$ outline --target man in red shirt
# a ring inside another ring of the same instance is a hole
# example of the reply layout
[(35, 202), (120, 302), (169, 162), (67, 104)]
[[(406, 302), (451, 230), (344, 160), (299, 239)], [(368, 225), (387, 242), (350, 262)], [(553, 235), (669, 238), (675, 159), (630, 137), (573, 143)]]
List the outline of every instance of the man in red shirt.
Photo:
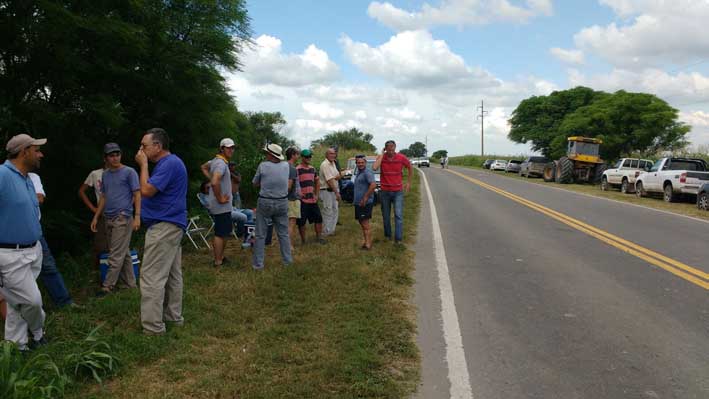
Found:
[[(384, 151), (378, 156), (373, 165), (373, 169), (378, 171), (381, 166), (381, 180), (380, 178), (381, 190), (380, 195), (384, 229), (384, 233), (387, 238), (391, 239), (391, 205), (394, 204), (395, 233), (394, 238), (396, 243), (401, 243), (403, 236), (403, 207), (404, 191), (408, 192), (410, 189), (413, 172), (411, 164), (407, 157), (400, 153), (396, 153), (396, 144), (392, 139), (385, 143)], [(406, 184), (403, 184), (403, 170), (405, 166), (408, 170), (408, 180)]]

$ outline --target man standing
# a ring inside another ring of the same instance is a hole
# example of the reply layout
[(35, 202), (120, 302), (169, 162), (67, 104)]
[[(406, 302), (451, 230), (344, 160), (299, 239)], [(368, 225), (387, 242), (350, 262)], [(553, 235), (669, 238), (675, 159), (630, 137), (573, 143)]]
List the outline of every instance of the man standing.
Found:
[[(184, 321), (182, 313), (183, 280), (181, 266), (181, 241), (187, 225), (186, 199), (188, 182), (186, 169), (182, 160), (169, 151), (169, 135), (162, 128), (152, 128), (146, 132), (141, 141), (140, 148), (135, 158), (140, 170), (140, 190), (142, 197), (142, 222), (147, 228), (140, 281), (141, 299), (141, 320), (144, 333), (150, 335), (165, 334), (165, 321), (181, 325)], [(155, 164), (152, 175), (149, 175), (148, 160)]]
[(354, 192), (353, 201), (355, 213), (355, 218), (360, 223), (363, 234), (363, 242), (360, 248), (368, 250), (372, 248), (372, 239), (370, 225), (370, 220), (372, 215), (373, 199), (373, 194), (376, 187), (376, 181), (373, 173), (366, 168), (366, 157), (363, 155), (356, 155), (356, 162), (357, 172), (354, 179)]
[[(102, 168), (91, 171), (79, 189), (78, 194), (83, 203), (90, 211), (93, 216), (96, 212), (97, 207), (101, 196), (101, 186), (103, 173), (108, 167), (104, 158), (104, 164)], [(97, 230), (94, 234), (93, 253), (95, 269), (98, 269), (100, 262), (100, 255), (108, 250), (108, 245), (106, 225), (103, 215), (101, 215), (97, 224)], [(95, 205), (88, 197), (86, 193), (88, 188), (93, 188), (95, 199)]]
[(208, 208), (214, 223), (214, 236), (213, 240), (214, 260), (214, 266), (217, 267), (230, 263), (224, 256), (226, 240), (232, 233), (233, 226), (232, 215), (233, 206), (232, 203), (232, 188), (231, 175), (229, 169), (229, 161), (233, 156), (235, 149), (235, 142), (230, 138), (223, 138), (220, 143), (220, 151), (209, 163), (209, 178), (211, 182), (208, 199)]
[[(41, 271), (39, 276), (43, 283), (53, 303), (58, 307), (70, 306), (71, 307), (79, 307), (73, 301), (66, 287), (63, 277), (57, 268), (56, 262), (47, 243), (43, 235), (40, 239), (40, 244), (42, 247), (42, 260)], [(46, 195), (39, 175), (31, 172), (27, 174), (32, 181), (38, 201), (39, 205), (43, 205)], [(41, 219), (41, 210), (40, 212), (40, 221)]]
[(323, 224), (323, 236), (334, 235), (339, 213), (338, 201), (341, 199), (338, 186), (338, 182), (341, 178), (335, 163), (336, 153), (333, 148), (329, 148), (326, 153), (326, 158), (321, 164), (319, 174), (320, 181), (324, 183), (320, 188), (320, 196), (323, 206), (322, 210)]
[(297, 223), (299, 230), (302, 244), (305, 244), (305, 228), (306, 222), (313, 224), (316, 236), (316, 240), (321, 244), (325, 244), (326, 240), (321, 237), (323, 221), (318, 203), (318, 195), (320, 191), (320, 183), (318, 175), (315, 169), (310, 163), (312, 159), (312, 151), (308, 149), (301, 150), (301, 163), (296, 167), (299, 183), (301, 190), (301, 216)]
[(102, 175), (102, 194), (98, 206), (91, 224), (92, 231), (97, 232), (100, 217), (104, 217), (106, 223), (109, 248), (108, 271), (97, 296), (101, 297), (113, 292), (117, 283), (126, 288), (135, 288), (136, 284), (130, 252), (130, 244), (132, 231), (136, 231), (140, 228), (141, 206), (140, 185), (137, 173), (133, 168), (121, 164), (121, 150), (117, 143), (107, 143), (104, 147), (104, 155), (108, 168)]
[[(380, 181), (381, 187), (381, 205), (385, 237), (391, 239), (391, 222), (390, 217), (392, 202), (394, 206), (395, 230), (394, 238), (396, 243), (400, 244), (403, 238), (403, 210), (404, 190), (408, 193), (412, 181), (413, 169), (409, 160), (402, 154), (396, 152), (396, 144), (392, 139), (385, 143), (384, 151), (378, 156), (373, 165), (373, 169), (378, 171), (381, 165), (381, 177)], [(405, 166), (408, 170), (408, 182), (404, 185), (402, 184), (403, 176), (402, 171)]]
[[(25, 133), (11, 137), (6, 146), (8, 158), (0, 167), (0, 227), (0, 294), (7, 303), (7, 318), (5, 322), (4, 339), (15, 342), (22, 351), (46, 344), (43, 330), (45, 314), (42, 308), (42, 298), (36, 280), (41, 271), (42, 257), (42, 249), (39, 240), (42, 236), (42, 230), (40, 225), (39, 204), (33, 184), (28, 175), (30, 171), (38, 169), (43, 155), (39, 146), (46, 144), (46, 139), (34, 139)], [(28, 330), (33, 336), (29, 342)]]
[(254, 186), (260, 189), (256, 212), (256, 240), (253, 252), (253, 269), (258, 270), (264, 269), (264, 255), (267, 230), (267, 219), (271, 220), (276, 229), (283, 263), (287, 266), (293, 262), (290, 246), (290, 241), (288, 233), (288, 193), (293, 186), (295, 178), (291, 173), (288, 162), (282, 162), (284, 158), (281, 147), (276, 144), (268, 144), (264, 149), (267, 160), (259, 164), (252, 182)]
[(297, 171), (295, 166), (299, 153), (296, 148), (291, 147), (286, 150), (286, 158), (289, 165), (289, 178), (293, 178), (294, 182), (288, 193), (288, 211), (289, 233), (291, 248), (292, 253), (294, 250), (293, 245), (296, 239), (297, 221), (301, 216), (301, 190), (298, 177), (297, 179)]

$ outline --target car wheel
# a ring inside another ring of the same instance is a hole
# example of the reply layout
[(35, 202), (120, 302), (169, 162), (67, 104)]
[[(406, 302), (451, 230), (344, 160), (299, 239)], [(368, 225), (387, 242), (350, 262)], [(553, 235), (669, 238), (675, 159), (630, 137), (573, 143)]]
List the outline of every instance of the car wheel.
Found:
[(638, 198), (642, 198), (643, 197), (645, 193), (643, 188), (643, 184), (641, 181), (637, 181), (636, 183), (635, 190), (636, 195)]
[(628, 194), (629, 192), (629, 183), (627, 179), (625, 178), (623, 178), (621, 185), (621, 192), (624, 194)]
[(604, 176), (602, 177), (601, 186), (601, 190), (604, 191), (608, 191), (609, 189), (609, 184), (606, 176)]
[(676, 198), (676, 196), (673, 191), (673, 188), (671, 184), (666, 184), (664, 187), (664, 192), (663, 199), (667, 202), (675, 202)]
[(698, 208), (705, 211), (709, 211), (709, 195), (707, 192), (703, 192), (698, 195), (697, 202), (697, 204)]

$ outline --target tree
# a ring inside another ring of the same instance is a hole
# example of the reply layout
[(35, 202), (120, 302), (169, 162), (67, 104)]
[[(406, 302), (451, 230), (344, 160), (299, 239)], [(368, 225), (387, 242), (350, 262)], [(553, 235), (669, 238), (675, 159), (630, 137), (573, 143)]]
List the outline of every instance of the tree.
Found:
[(403, 149), (398, 152), (409, 158), (411, 158), (413, 157), (411, 152), (410, 149), (406, 148), (408, 149)]
[(437, 150), (432, 154), (432, 158), (437, 159), (439, 159), (444, 158), (448, 156), (448, 154), (447, 150)]
[(427, 156), (426, 155), (427, 151), (426, 146), (424, 143), (416, 141), (408, 147), (408, 150), (411, 155), (411, 157), (417, 157), (415, 158)]
[(343, 149), (361, 150), (367, 152), (376, 152), (376, 147), (370, 141), (374, 138), (371, 134), (362, 132), (356, 128), (352, 128), (348, 130), (336, 131), (328, 134), (321, 139), (312, 142), (310, 147), (325, 146), (331, 147), (333, 146), (337, 146)]
[(531, 142), (533, 150), (540, 151), (549, 158), (557, 159), (566, 153), (567, 137), (574, 135), (600, 138), (604, 141), (600, 148), (601, 156), (607, 160), (613, 160), (635, 151), (642, 152), (652, 152), (662, 149), (674, 150), (687, 146), (686, 135), (691, 128), (678, 120), (678, 111), (654, 95), (642, 93), (629, 93), (621, 90), (613, 94), (595, 91), (584, 87), (577, 87), (569, 90), (554, 92), (548, 96), (536, 96), (522, 101), (509, 121), (512, 127), (508, 136), (512, 141), (523, 143)]

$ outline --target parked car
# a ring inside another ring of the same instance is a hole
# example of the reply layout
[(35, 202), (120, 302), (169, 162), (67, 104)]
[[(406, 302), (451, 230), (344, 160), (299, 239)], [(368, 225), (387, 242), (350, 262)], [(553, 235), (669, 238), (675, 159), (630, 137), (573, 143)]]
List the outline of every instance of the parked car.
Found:
[(703, 159), (681, 158), (662, 158), (656, 162), (649, 171), (640, 173), (636, 180), (635, 186), (636, 194), (639, 198), (650, 193), (663, 193), (663, 199), (667, 202), (674, 202), (682, 194), (697, 195), (701, 185), (709, 181), (709, 172), (707, 172), (707, 164)]
[(545, 166), (549, 163), (548, 159), (542, 156), (532, 156), (525, 159), (525, 161), (521, 163), (519, 172), (520, 176), (525, 176), (528, 178), (534, 176), (540, 177), (543, 175)]
[[(356, 166), (356, 158), (349, 158), (347, 164), (343, 177), (341, 196), (344, 201), (352, 203), (353, 199), (353, 184), (358, 170)], [(378, 201), (379, 193), (381, 186), (380, 182), (381, 178), (380, 170), (374, 171), (372, 167), (377, 157), (375, 156), (367, 156), (366, 159), (367, 163), (365, 167), (374, 173), (375, 181), (377, 186), (374, 195), (374, 199), (375, 205)]]
[(505, 171), (507, 173), (511, 172), (514, 173), (518, 173), (520, 170), (522, 161), (520, 160), (510, 160), (507, 164)]
[(709, 211), (709, 183), (704, 183), (699, 189), (697, 196), (697, 207), (702, 210)]
[(495, 161), (491, 159), (486, 159), (482, 165), (482, 167), (485, 169), (490, 169), (490, 165)]
[(421, 157), (419, 158), (412, 158), (409, 162), (413, 165), (411, 166), (426, 167), (430, 167), (430, 162), (428, 157)]
[(650, 170), (654, 161), (632, 158), (621, 158), (611, 169), (607, 169), (603, 174), (601, 180), (601, 190), (605, 191), (613, 187), (618, 187), (622, 193), (630, 193), (634, 192), (635, 183), (636, 179), (642, 172)]
[(507, 165), (507, 161), (503, 160), (494, 160), (489, 169), (492, 170), (499, 170), (503, 171), (505, 170)]

